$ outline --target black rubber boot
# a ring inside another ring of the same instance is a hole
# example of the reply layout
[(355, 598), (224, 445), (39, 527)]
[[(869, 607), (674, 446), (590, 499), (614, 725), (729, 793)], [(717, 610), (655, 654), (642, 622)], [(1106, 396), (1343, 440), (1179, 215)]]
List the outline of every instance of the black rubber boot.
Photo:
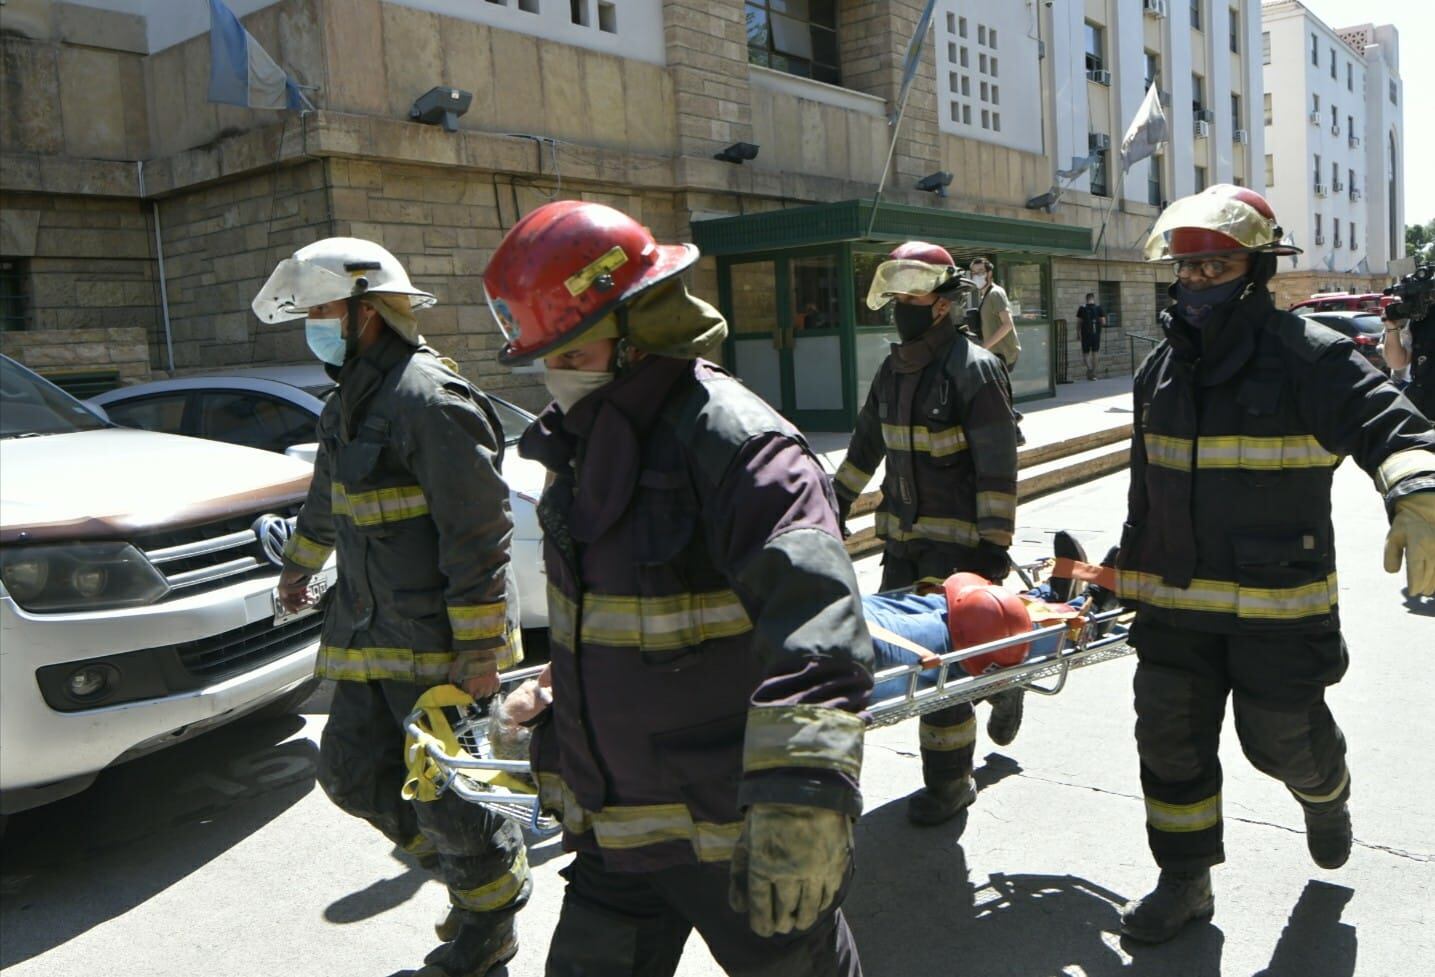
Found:
[[(1086, 562), (1086, 555), (1084, 549), (1078, 541), (1065, 531), (1056, 531), (1053, 541), (1053, 555), (1058, 558), (1066, 557), (1079, 562)], [(1075, 584), (1075, 579), (1053, 575), (1048, 581), (1055, 600), (1061, 602), (1069, 601), (1073, 595)]]
[(1209, 868), (1191, 872), (1162, 870), (1156, 888), (1141, 899), (1128, 903), (1121, 911), (1122, 934), (1134, 940), (1145, 943), (1163, 943), (1174, 937), (1190, 922), (1210, 919), (1215, 909)]
[(922, 826), (935, 826), (951, 820), (976, 800), (976, 791), (974, 783), (970, 777), (964, 777), (959, 779), (926, 786), (909, 797), (907, 808), (908, 819), (911, 823)]
[(1308, 849), (1316, 865), (1326, 869), (1336, 869), (1345, 864), (1351, 852), (1353, 836), (1348, 804), (1342, 804), (1337, 808), (1325, 812), (1313, 813), (1307, 810), (1305, 816)]
[(991, 709), (986, 727), (987, 734), (995, 745), (1004, 746), (1010, 744), (1017, 736), (1022, 724), (1025, 689), (1014, 688), (996, 694), (988, 699)]
[(461, 924), (454, 939), (439, 946), (425, 957), (425, 965), (415, 973), (414, 977), (486, 977), (493, 970), (508, 962), (517, 954), (518, 944), (513, 916), (509, 915), (495, 925), (485, 914), (456, 910), (454, 914), (460, 917)]
[(435, 923), (434, 930), (437, 937), (441, 942), (449, 942), (457, 937), (463, 924), (465, 912), (457, 907), (450, 905)]

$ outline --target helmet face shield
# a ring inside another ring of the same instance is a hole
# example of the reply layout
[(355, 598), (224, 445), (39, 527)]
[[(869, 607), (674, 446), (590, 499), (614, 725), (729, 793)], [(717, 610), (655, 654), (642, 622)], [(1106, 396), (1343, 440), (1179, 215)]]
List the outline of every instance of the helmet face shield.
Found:
[(934, 292), (957, 276), (956, 268), (939, 266), (921, 261), (906, 259), (891, 259), (880, 264), (875, 272), (865, 301), (869, 309), (878, 310), (884, 307), (894, 295), (903, 294), (925, 295)]
[(511, 311), (507, 302), (491, 294), (485, 284), (484, 291), (485, 297), (490, 310), (506, 342), (511, 345), (518, 342), (521, 332), (519, 324)]
[(280, 262), (252, 302), (253, 311), (265, 323), (274, 323), (306, 317), (310, 308), (350, 296), (354, 289), (354, 281), (307, 260), (291, 257)]
[[(1159, 216), (1146, 243), (1145, 256), (1147, 261), (1167, 261), (1182, 258), (1197, 258), (1230, 251), (1241, 250), (1286, 254), (1298, 253), (1298, 249), (1282, 242), (1280, 228), (1274, 220), (1262, 214), (1248, 202), (1237, 197), (1207, 191), (1175, 201)], [(1173, 234), (1184, 229), (1204, 231), (1230, 240), (1229, 246), (1186, 253), (1181, 248), (1173, 246)]]

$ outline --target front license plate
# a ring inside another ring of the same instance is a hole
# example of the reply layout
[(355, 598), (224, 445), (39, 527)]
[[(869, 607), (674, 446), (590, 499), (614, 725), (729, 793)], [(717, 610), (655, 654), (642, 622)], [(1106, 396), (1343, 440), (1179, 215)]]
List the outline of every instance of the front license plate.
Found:
[(297, 611), (292, 612), (283, 607), (280, 601), (277, 587), (271, 593), (271, 600), (274, 613), (273, 623), (277, 626), (311, 614), (315, 612), (323, 595), (332, 584), (333, 578), (327, 573), (322, 571), (310, 578), (306, 591), (307, 597), (306, 604)]

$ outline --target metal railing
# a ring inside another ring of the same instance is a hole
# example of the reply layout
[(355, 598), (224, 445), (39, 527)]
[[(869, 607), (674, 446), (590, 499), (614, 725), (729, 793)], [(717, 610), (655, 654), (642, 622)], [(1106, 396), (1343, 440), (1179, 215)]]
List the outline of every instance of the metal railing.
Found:
[(1127, 330), (1124, 334), (1128, 341), (1128, 347), (1130, 362), (1130, 372), (1134, 375), (1137, 368), (1137, 340), (1149, 345), (1149, 349), (1143, 349), (1143, 355), (1162, 341), (1158, 338), (1128, 331)]

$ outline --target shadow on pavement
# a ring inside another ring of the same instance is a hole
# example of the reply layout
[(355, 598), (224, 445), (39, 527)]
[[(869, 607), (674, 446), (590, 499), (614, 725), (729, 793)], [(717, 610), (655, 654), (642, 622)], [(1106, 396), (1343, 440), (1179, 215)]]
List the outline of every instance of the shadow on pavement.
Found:
[(1354, 927), (1340, 922), (1343, 910), (1354, 894), (1352, 889), (1311, 879), (1307, 884), (1291, 913), (1278, 941), (1269, 965), (1254, 977), (1306, 977), (1317, 974), (1327, 977), (1351, 977), (1355, 972), (1357, 956), (1357, 935)]
[(844, 907), (868, 977), (954, 977), (979, 974), (983, 977), (1028, 977), (1076, 972), (1091, 977), (1220, 977), (1224, 935), (1212, 925), (1198, 926), (1157, 948), (1125, 947), (1119, 941), (1119, 909), (1127, 897), (1071, 875), (1010, 875), (998, 873), (985, 880), (971, 878), (958, 834), (961, 820), (936, 828), (917, 829), (906, 823), (902, 799), (865, 814), (858, 825), (857, 877)]
[(1408, 590), (1401, 590), (1405, 596), (1404, 605), (1410, 613), (1423, 616), (1435, 616), (1435, 598), (1428, 598), (1410, 594)]
[(34, 957), (136, 907), (246, 839), (298, 801), (313, 788), (318, 747), (300, 734), (304, 722), (297, 717), (241, 722), (103, 772), (89, 790), (49, 805), (11, 816), (7, 825), (0, 876), (0, 970)]

